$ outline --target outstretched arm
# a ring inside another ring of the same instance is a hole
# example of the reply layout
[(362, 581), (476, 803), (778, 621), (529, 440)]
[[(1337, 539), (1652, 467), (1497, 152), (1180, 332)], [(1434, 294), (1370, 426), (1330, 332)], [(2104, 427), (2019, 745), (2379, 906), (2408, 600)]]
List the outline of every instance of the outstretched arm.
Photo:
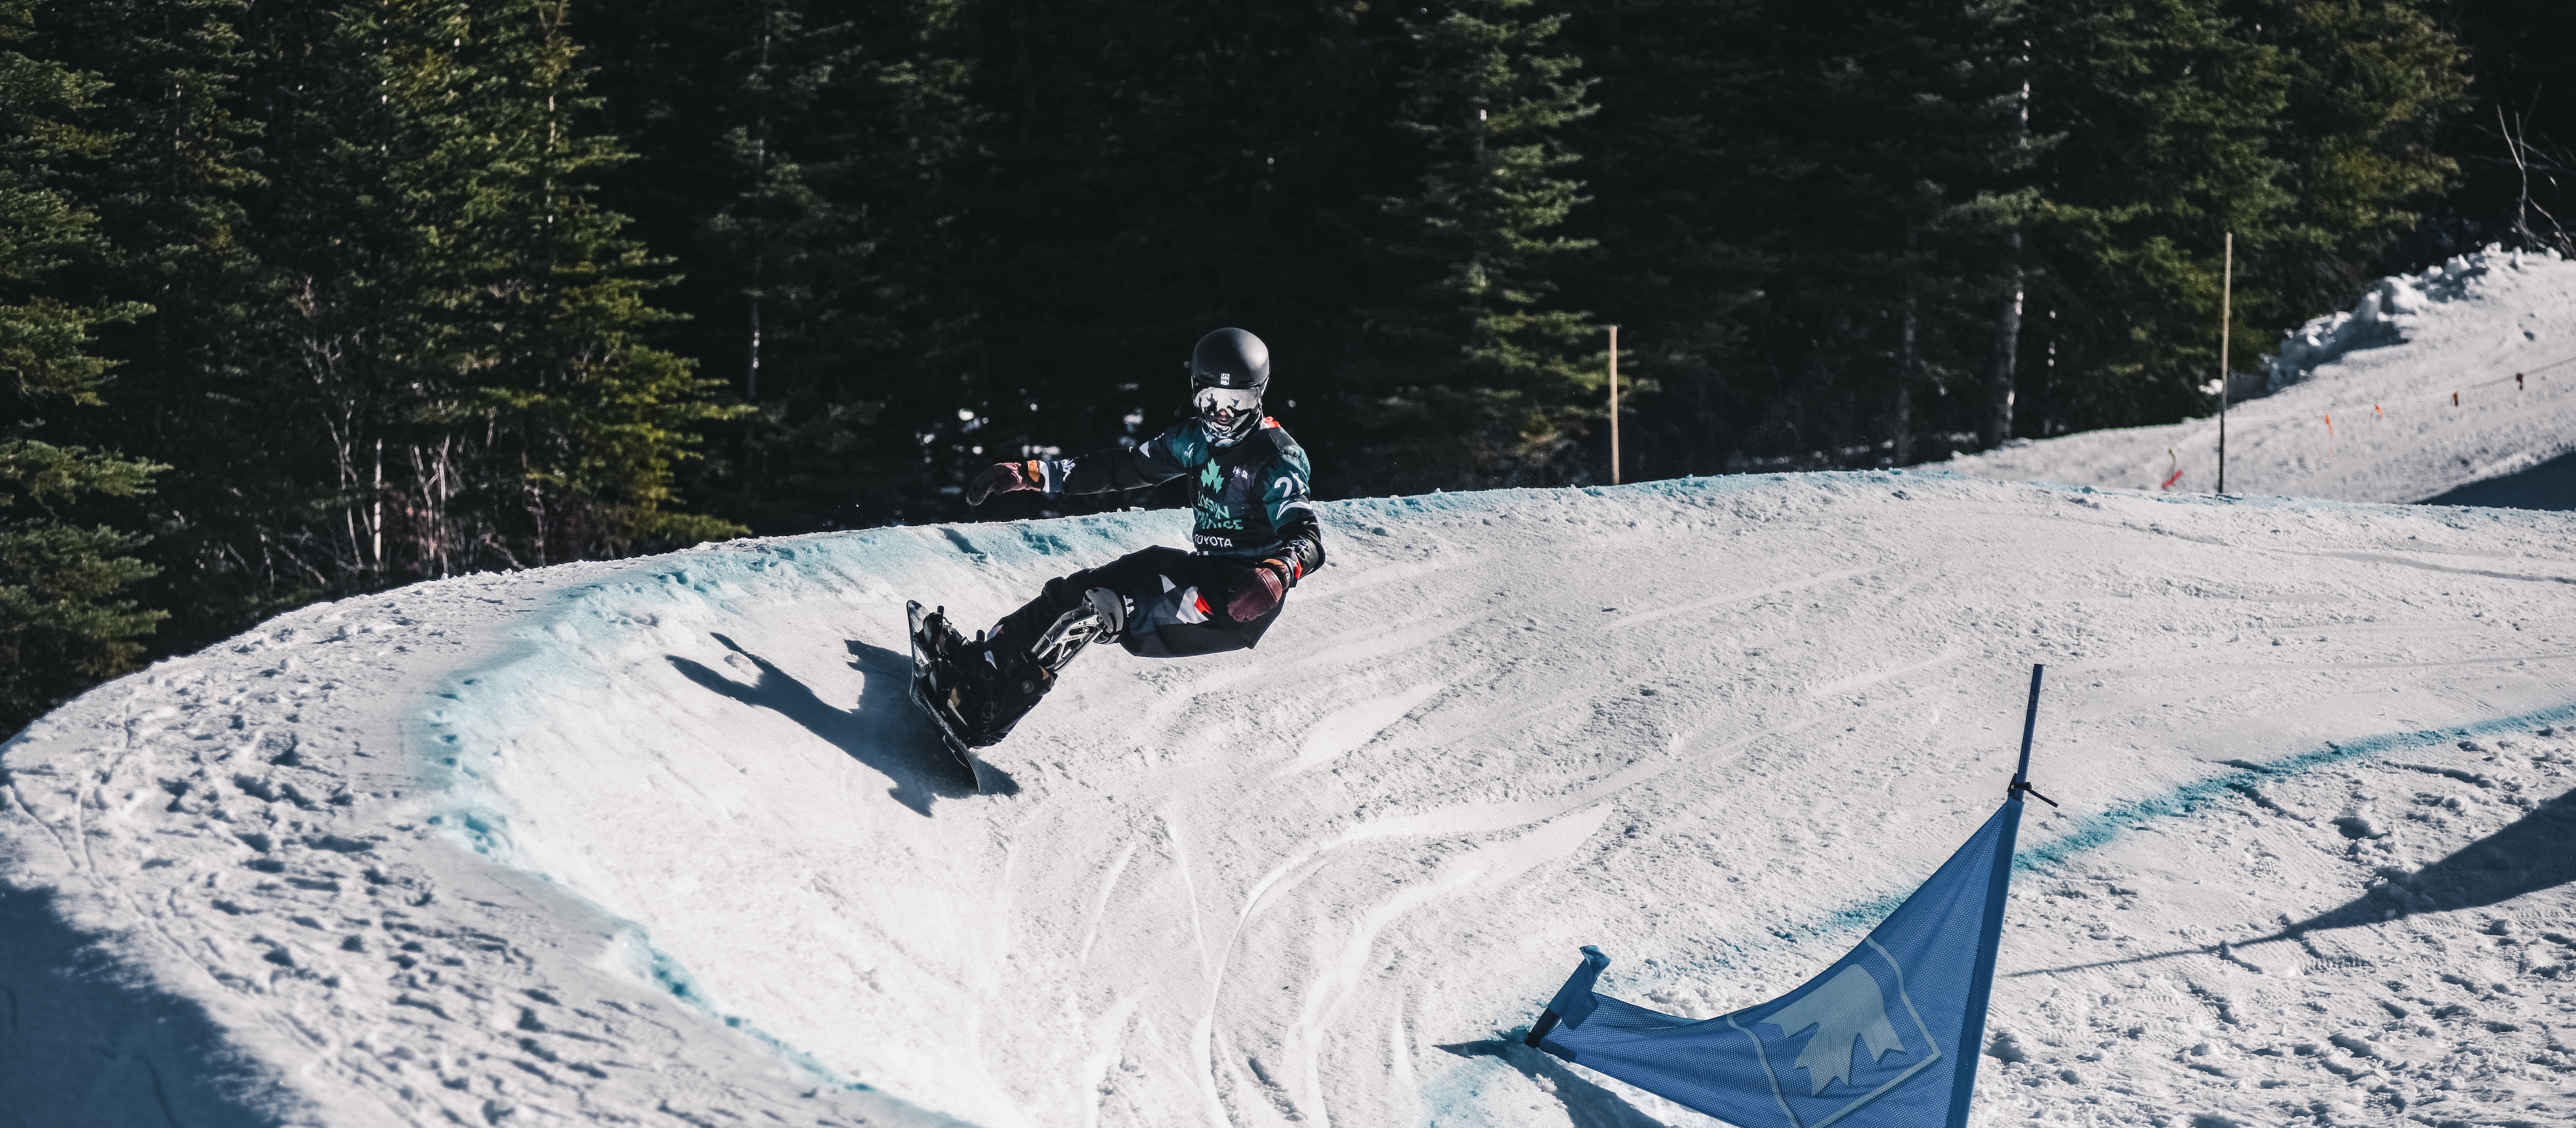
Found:
[(970, 505), (979, 505), (993, 493), (1038, 490), (1051, 494), (1069, 493), (1090, 494), (1155, 485), (1187, 472), (1186, 451), (1175, 449), (1176, 437), (1171, 431), (1132, 448), (1112, 448), (1064, 459), (1032, 459), (994, 464), (978, 475), (967, 487), (966, 499)]
[(1169, 431), (1134, 447), (1100, 450), (1073, 458), (1039, 462), (1046, 475), (1042, 487), (1049, 493), (1091, 494), (1156, 485), (1188, 472), (1187, 450), (1176, 449), (1177, 437)]

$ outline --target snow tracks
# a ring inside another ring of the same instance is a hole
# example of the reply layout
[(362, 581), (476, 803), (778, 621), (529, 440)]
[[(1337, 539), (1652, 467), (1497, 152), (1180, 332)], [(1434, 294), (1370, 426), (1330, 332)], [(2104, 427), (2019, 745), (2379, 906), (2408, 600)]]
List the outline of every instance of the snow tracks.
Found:
[(2106, 1123), (2576, 1122), (2564, 1103), (2566, 880), (2566, 790), (2576, 666), (2576, 522), (2551, 514), (2151, 497), (1890, 473), (1738, 478), (1338, 502), (1323, 507), (1332, 553), (1257, 651), (1164, 663), (1098, 650), (967, 779), (903, 701), (903, 598), (987, 623), (1047, 578), (1186, 531), (1172, 512), (734, 543), (637, 562), (458, 580), (292, 615), (234, 643), (101, 688), (8, 746), (7, 909), (82, 976), (7, 972), (14, 993), (85, 989), (134, 1015), (64, 1074), (103, 1094), (134, 1074), (225, 1093), (240, 1122), (897, 1121), (947, 1116), (982, 1125), (1706, 1123), (1686, 1112), (1510, 1043), (1586, 942), (1616, 956), (1605, 989), (1709, 1016), (1763, 998), (1829, 962), (2000, 801), (2030, 661), (2052, 665), (2035, 778), (2068, 808), (2032, 821), (1997, 992), (1987, 1114)]

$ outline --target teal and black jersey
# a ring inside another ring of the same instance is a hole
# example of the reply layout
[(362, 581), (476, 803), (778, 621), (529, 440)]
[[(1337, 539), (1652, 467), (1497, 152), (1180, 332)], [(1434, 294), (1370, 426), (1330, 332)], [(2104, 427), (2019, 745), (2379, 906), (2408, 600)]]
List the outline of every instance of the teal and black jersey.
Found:
[(1294, 559), (1302, 573), (1311, 573), (1323, 560), (1320, 535), (1310, 496), (1310, 465), (1306, 454), (1274, 420), (1265, 417), (1255, 431), (1227, 447), (1214, 447), (1198, 420), (1186, 420), (1134, 448), (1103, 450), (1068, 459), (1040, 461), (1043, 488), (1049, 493), (1096, 493), (1154, 485), (1188, 474), (1194, 475), (1191, 487), (1195, 547), (1200, 554), (1258, 559), (1274, 556)]

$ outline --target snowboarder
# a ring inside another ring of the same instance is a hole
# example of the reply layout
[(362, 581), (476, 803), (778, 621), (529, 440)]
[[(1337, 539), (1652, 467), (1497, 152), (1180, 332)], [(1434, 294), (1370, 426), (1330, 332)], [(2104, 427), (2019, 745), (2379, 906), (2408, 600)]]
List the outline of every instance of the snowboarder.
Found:
[(1191, 473), (1195, 552), (1157, 545), (1048, 582), (1036, 597), (969, 641), (939, 612), (925, 614), (912, 605), (917, 667), (914, 690), (955, 744), (981, 748), (998, 741), (1054, 686), (1056, 672), (1091, 640), (1115, 640), (1136, 656), (1174, 657), (1252, 648), (1279, 615), (1287, 592), (1324, 560), (1310, 493), (1307, 455), (1260, 406), (1272, 371), (1268, 351), (1261, 339), (1239, 328), (1221, 328), (1199, 339), (1190, 362), (1193, 416), (1133, 448), (1111, 448), (1067, 459), (1002, 462), (985, 469), (967, 486), (966, 501), (976, 506), (995, 493), (1023, 491), (1086, 494), (1149, 486)]

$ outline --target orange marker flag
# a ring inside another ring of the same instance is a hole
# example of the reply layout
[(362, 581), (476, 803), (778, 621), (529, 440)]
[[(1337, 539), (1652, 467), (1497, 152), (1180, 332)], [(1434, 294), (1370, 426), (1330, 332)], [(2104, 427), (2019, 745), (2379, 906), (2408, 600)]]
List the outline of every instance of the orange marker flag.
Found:
[(2385, 419), (2384, 412), (2381, 408), (2380, 405), (2374, 404), (2374, 413), (2383, 420)]

